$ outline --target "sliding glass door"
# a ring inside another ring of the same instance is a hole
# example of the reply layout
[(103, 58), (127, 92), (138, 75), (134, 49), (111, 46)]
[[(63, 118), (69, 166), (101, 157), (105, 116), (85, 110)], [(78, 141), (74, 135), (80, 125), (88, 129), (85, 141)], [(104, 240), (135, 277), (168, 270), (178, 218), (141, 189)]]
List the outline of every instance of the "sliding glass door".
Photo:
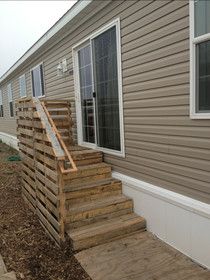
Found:
[(95, 96), (96, 115), (97, 125), (97, 142), (98, 146), (110, 149), (116, 150), (120, 150), (120, 134), (119, 111), (118, 84), (117, 61), (116, 36), (116, 27), (111, 28), (97, 37), (92, 41), (93, 56), (94, 74), (94, 82), (96, 95)]
[(108, 29), (94, 37), (89, 39), (83, 46), (78, 48), (77, 53), (79, 77), (80, 110), (81, 114), (82, 138), (83, 143), (91, 143), (101, 148), (120, 152), (122, 150), (121, 143), (120, 111), (119, 90), (117, 41), (117, 35), (116, 24)]

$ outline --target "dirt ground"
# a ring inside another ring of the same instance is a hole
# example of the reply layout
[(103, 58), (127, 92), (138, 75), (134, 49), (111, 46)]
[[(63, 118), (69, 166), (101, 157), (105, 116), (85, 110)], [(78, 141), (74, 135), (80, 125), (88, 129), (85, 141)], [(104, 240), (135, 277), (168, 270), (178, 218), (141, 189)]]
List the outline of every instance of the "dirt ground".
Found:
[(4, 144), (0, 143), (0, 251), (7, 267), (8, 271), (16, 271), (17, 279), (38, 280), (91, 280), (82, 268), (73, 255), (70, 246), (57, 247), (53, 241), (46, 235), (37, 218), (29, 209), (25, 204), (21, 196), (21, 182), (19, 174), (20, 170), (20, 162), (11, 162), (7, 160), (9, 156), (17, 155), (17, 152)]

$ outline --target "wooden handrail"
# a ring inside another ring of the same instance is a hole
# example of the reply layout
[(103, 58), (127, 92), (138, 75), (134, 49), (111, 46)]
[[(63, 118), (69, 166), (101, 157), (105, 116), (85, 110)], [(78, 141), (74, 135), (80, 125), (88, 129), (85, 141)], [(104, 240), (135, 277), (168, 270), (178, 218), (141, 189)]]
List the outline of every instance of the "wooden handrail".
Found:
[(61, 165), (61, 172), (64, 173), (74, 172), (78, 170), (73, 160), (71, 155), (68, 150), (64, 142), (61, 137), (61, 136), (50, 115), (43, 101), (42, 100), (41, 104), (44, 110), (45, 114), (46, 114), (51, 125), (63, 149), (67, 156), (69, 161), (70, 161), (72, 168), (66, 169), (64, 169)]

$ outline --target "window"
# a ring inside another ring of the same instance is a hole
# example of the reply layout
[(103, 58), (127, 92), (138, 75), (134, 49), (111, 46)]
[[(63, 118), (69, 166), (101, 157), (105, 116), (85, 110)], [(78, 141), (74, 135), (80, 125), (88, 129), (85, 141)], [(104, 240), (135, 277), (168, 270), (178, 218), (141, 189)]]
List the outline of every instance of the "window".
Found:
[(10, 117), (14, 117), (13, 101), (12, 91), (12, 87), (10, 83), (7, 87), (8, 98), (9, 106)]
[(32, 84), (33, 96), (36, 97), (40, 97), (44, 96), (44, 87), (43, 70), (43, 65), (41, 64), (32, 69), (31, 73), (32, 77)]
[(210, 0), (194, 0), (190, 2), (191, 38), (191, 102), (191, 118), (210, 118)]
[(21, 99), (23, 97), (26, 97), (26, 84), (25, 75), (23, 75), (19, 77), (19, 81), (20, 95)]
[(4, 116), (3, 107), (3, 97), (1, 89), (0, 92), (0, 117), (3, 117)]

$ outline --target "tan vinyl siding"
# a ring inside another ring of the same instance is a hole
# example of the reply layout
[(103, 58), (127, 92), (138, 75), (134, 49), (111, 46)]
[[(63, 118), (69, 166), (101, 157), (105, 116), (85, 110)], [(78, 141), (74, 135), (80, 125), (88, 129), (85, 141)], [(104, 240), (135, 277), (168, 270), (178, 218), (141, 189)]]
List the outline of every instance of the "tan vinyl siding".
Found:
[[(21, 69), (17, 69), (10, 79), (15, 81), (21, 74), (26, 73), (27, 89), (27, 94), (32, 96), (30, 69), (39, 63), (43, 61), (46, 97), (59, 99), (71, 99), (74, 121), (76, 117), (74, 99), (74, 76), (56, 77), (56, 67), (61, 59), (66, 58), (69, 66), (73, 68), (72, 50), (73, 46), (104, 25), (120, 16), (121, 34), (121, 40), (123, 88), (124, 125), (125, 133), (125, 147), (126, 157), (122, 159), (116, 156), (105, 155), (105, 160), (112, 164), (114, 170), (141, 180), (205, 201), (210, 202), (210, 120), (191, 120), (189, 116), (189, 0), (177, 1), (162, 0), (154, 1), (95, 1), (91, 3), (71, 24), (67, 25), (46, 44), (29, 59), (25, 62)], [(4, 121), (0, 124), (0, 129), (15, 134), (15, 122), (5, 117), (9, 114), (6, 109)], [(16, 82), (14, 82), (14, 95), (19, 97), (19, 89)], [(4, 105), (8, 106), (7, 95), (3, 94)], [(1, 86), (4, 91), (9, 80)], [(74, 130), (76, 136), (76, 126)]]

